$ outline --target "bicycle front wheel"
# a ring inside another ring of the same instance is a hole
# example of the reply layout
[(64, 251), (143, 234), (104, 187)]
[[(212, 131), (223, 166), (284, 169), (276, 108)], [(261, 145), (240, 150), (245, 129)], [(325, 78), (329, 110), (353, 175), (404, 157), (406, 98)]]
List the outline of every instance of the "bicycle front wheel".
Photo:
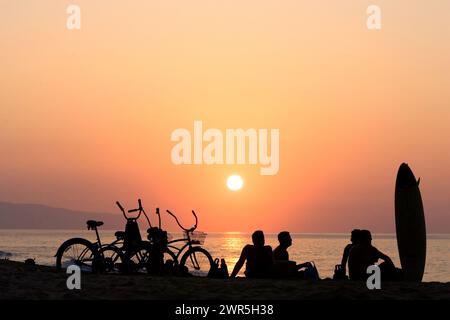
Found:
[(108, 245), (101, 248), (99, 252), (100, 257), (102, 257), (102, 263), (101, 267), (103, 272), (110, 273), (117, 273), (126, 272), (125, 267), (123, 262), (124, 260), (123, 255), (120, 249), (112, 245)]
[(141, 244), (139, 249), (134, 252), (130, 257), (129, 266), (130, 264), (129, 270), (136, 272), (145, 272), (157, 275), (165, 274), (169, 275), (176, 271), (177, 263), (176, 255), (167, 248), (159, 248), (149, 242), (143, 241)]
[(214, 262), (212, 257), (207, 250), (201, 247), (192, 247), (183, 255), (180, 261), (180, 268), (187, 268), (187, 272), (193, 276), (202, 277), (206, 277), (213, 266)]

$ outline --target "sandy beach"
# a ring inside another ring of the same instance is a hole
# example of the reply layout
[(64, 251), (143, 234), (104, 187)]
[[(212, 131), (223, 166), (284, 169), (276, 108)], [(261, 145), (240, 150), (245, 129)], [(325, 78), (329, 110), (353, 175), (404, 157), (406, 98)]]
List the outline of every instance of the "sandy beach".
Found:
[(404, 300), (419, 299), (423, 300), (440, 299), (450, 300), (450, 283), (433, 282), (416, 284), (412, 283), (383, 283), (381, 290), (368, 290), (364, 283), (357, 283), (348, 281), (340, 282), (325, 280), (314, 282), (295, 280), (250, 280), (241, 278), (224, 280), (216, 279), (169, 277), (154, 277), (146, 275), (104, 275), (82, 274), (81, 290), (68, 290), (66, 286), (67, 274), (56, 272), (55, 268), (44, 266), (28, 266), (23, 263), (4, 260), (0, 260), (0, 299), (64, 300), (79, 299), (142, 299), (151, 300), (155, 299), (166, 300), (190, 299), (243, 300), (295, 300), (299, 299), (312, 300), (340, 299), (361, 300), (373, 300), (384, 299)]

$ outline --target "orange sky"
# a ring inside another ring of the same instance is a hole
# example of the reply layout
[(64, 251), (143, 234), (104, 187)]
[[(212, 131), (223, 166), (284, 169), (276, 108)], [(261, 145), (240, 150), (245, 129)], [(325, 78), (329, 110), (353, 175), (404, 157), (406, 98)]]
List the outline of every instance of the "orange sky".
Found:
[[(393, 198), (396, 169), (405, 160), (422, 180), (421, 185), (429, 232), (450, 232), (450, 167), (450, 2), (446, 1), (275, 1), (262, 0), (234, 1), (108, 1), (78, 0), (82, 14), (82, 29), (70, 32), (65, 26), (67, 1), (0, 1), (0, 200), (37, 203), (86, 210), (116, 211), (113, 201), (120, 200), (131, 205), (134, 198), (142, 197), (149, 210), (157, 206), (180, 212), (188, 225), (190, 209), (195, 208), (200, 218), (200, 229), (212, 231), (249, 231), (259, 228), (269, 231), (315, 232), (348, 231), (355, 227), (368, 228), (376, 232), (394, 231)], [(260, 176), (258, 166), (175, 166), (170, 160), (171, 133), (176, 127), (192, 130), (193, 120), (202, 120), (205, 128), (280, 128), (280, 170), (276, 176)], [(374, 2), (382, 8), (382, 30), (370, 32), (366, 27), (366, 7)], [(246, 184), (240, 192), (231, 192), (226, 188), (225, 179), (233, 173), (241, 174)]]

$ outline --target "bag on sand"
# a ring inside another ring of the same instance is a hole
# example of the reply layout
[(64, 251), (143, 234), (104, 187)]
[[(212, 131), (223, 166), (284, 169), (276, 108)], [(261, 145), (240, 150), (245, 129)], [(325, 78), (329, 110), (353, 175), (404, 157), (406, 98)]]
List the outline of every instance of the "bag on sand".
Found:
[(208, 277), (210, 278), (225, 279), (229, 277), (228, 273), (228, 269), (226, 263), (225, 264), (225, 259), (221, 259), (221, 263), (219, 267), (219, 258), (216, 258), (209, 272), (208, 273)]
[(222, 258), (221, 261), (220, 271), (222, 278), (229, 278), (229, 274), (227, 265), (225, 261), (226, 260)]
[(314, 263), (315, 262), (310, 262), (310, 266), (306, 267), (305, 271), (304, 272), (304, 278), (307, 279), (315, 281), (320, 279), (318, 271)]
[(341, 264), (339, 264), (335, 266), (334, 274), (333, 276), (333, 280), (347, 280), (348, 278), (345, 273), (345, 271)]

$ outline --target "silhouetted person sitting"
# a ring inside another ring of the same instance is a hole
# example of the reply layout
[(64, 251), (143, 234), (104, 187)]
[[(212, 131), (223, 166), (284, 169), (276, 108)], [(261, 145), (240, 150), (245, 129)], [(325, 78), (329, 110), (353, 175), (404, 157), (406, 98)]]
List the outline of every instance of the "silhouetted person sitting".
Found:
[(286, 276), (291, 276), (296, 275), (300, 269), (310, 267), (312, 263), (306, 262), (307, 263), (298, 264), (294, 261), (289, 261), (289, 254), (287, 250), (292, 244), (292, 239), (288, 231), (283, 231), (278, 234), (279, 246), (277, 246), (273, 252), (274, 264), (275, 264), (274, 269), (275, 276), (281, 277)]
[(343, 255), (341, 263), (341, 269), (345, 277), (346, 273), (346, 266), (347, 264), (350, 251), (354, 246), (360, 243), (361, 234), (361, 230), (357, 229), (355, 229), (351, 231), (351, 237), (350, 239), (351, 243), (347, 244), (345, 248), (344, 247)]
[(372, 265), (373, 265), (380, 259), (384, 261), (384, 263), (380, 264), (381, 274), (383, 280), (387, 280), (396, 269), (392, 261), (388, 256), (381, 252), (371, 244), (372, 238), (370, 231), (366, 230), (360, 230), (360, 239), (359, 244), (353, 245), (349, 253), (348, 261), (349, 271), (349, 276), (351, 280), (366, 280), (369, 275), (367, 273), (367, 268)]
[(246, 245), (243, 249), (241, 253), (240, 257), (234, 268), (230, 277), (233, 278), (237, 276), (245, 261), (246, 263), (246, 269), (245, 273), (246, 277), (251, 278), (260, 278), (269, 277), (270, 275), (273, 263), (272, 252), (272, 248), (269, 246), (265, 246), (265, 240), (263, 231), (258, 230), (253, 233), (252, 236), (253, 245)]

